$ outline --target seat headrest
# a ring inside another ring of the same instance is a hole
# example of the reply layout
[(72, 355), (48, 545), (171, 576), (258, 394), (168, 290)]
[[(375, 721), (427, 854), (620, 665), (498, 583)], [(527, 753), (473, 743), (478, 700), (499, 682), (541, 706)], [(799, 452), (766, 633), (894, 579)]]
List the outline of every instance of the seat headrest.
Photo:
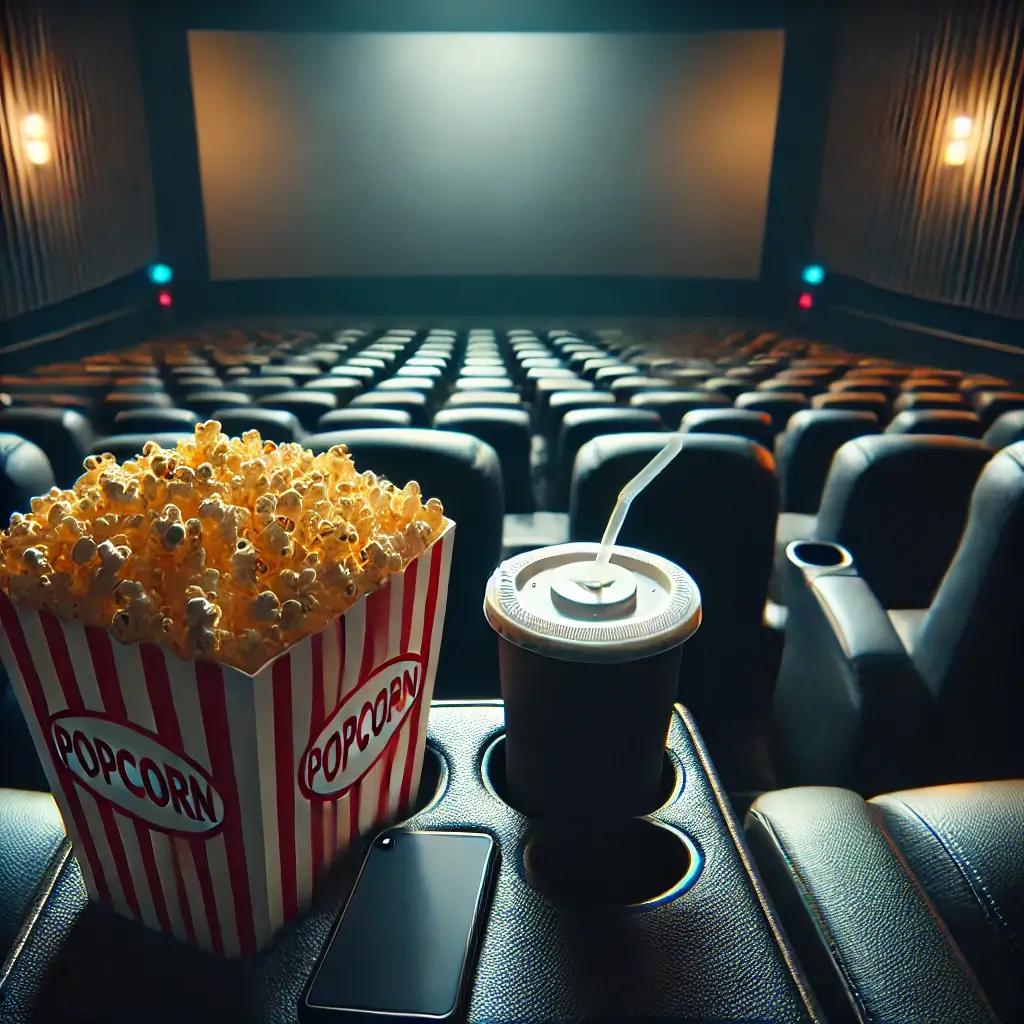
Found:
[(496, 427), (501, 426), (529, 431), (530, 421), (529, 413), (522, 409), (500, 408), (461, 408), (442, 410), (435, 414), (433, 422), (435, 426), (455, 430), (476, 424)]

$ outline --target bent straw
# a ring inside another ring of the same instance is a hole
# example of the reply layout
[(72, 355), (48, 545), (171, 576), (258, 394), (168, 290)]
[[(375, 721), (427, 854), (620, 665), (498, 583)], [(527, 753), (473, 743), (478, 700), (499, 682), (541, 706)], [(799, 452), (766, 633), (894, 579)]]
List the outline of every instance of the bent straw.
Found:
[(665, 445), (642, 470), (626, 483), (619, 493), (617, 500), (602, 537), (597, 555), (590, 567), (591, 576), (588, 583), (593, 586), (603, 586), (607, 581), (604, 577), (617, 538), (632, 502), (675, 457), (683, 447), (683, 436), (676, 432)]

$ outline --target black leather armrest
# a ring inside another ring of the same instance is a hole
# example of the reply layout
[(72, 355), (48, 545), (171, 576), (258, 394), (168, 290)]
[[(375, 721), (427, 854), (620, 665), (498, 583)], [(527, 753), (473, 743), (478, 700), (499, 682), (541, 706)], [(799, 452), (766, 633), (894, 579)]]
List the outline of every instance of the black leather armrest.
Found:
[(934, 759), (925, 742), (934, 712), (930, 697), (883, 608), (851, 565), (833, 571), (807, 568), (802, 573), (791, 571), (787, 581), (787, 636), (775, 699), (775, 714), (790, 782), (844, 785), (866, 793), (919, 782)]
[(856, 794), (844, 789), (808, 787), (765, 794), (756, 800), (746, 818), (747, 840), (787, 932), (830, 1021), (884, 1022), (894, 1024), (993, 1022), (997, 1019), (976, 979), (933, 906), (876, 820), (876, 813)]

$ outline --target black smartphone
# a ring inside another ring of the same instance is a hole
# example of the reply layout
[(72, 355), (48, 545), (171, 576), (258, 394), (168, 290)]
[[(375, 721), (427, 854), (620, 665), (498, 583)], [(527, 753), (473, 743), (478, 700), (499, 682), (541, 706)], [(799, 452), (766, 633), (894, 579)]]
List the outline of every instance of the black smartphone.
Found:
[(347, 902), (303, 994), (299, 1012), (304, 1021), (398, 1022), (458, 1020), (469, 986), (496, 874), (498, 846), (487, 833), (395, 830), (378, 835), (371, 844)]

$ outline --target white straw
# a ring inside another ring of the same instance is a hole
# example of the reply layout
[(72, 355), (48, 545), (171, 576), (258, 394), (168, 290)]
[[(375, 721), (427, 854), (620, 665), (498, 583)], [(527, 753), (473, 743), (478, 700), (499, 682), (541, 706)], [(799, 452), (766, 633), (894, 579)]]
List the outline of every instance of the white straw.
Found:
[(595, 561), (590, 565), (591, 582), (599, 586), (605, 583), (604, 572), (610, 561), (614, 546), (633, 499), (645, 489), (650, 483), (675, 457), (683, 447), (683, 436), (676, 432), (664, 446), (641, 471), (625, 484), (619, 493), (616, 503), (603, 534)]

